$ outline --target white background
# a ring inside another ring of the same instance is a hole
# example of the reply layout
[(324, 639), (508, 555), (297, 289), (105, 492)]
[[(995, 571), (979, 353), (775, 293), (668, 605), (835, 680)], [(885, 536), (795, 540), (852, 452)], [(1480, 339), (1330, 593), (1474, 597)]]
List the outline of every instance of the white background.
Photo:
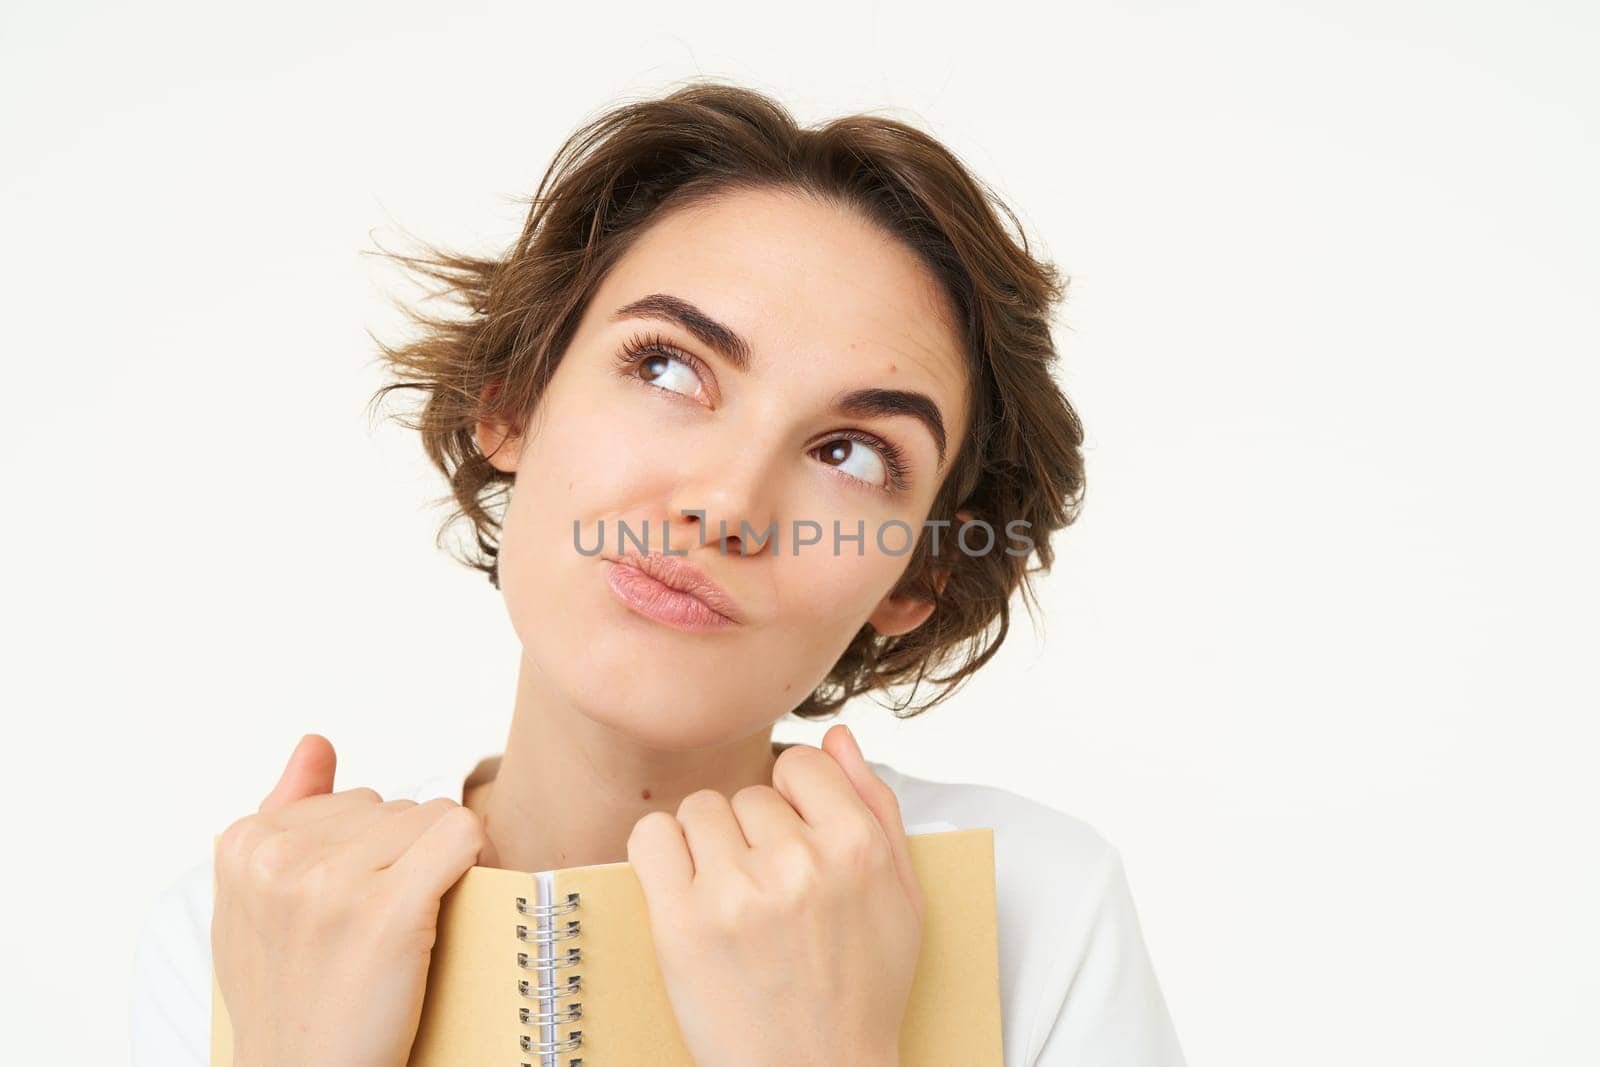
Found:
[[(952, 702), (903, 724), (868, 702), (846, 714), (870, 756), (922, 777), (999, 784), (1084, 817), (1120, 847), (1178, 1032), (1194, 1065), (1597, 1063), (1595, 713), (1596, 371), (1596, 15), (1592, 5), (1383, 2), (1128, 4), (1096, 1), (1030, 9), (992, 4), (940, 13), (920, 4), (518, 5), (6, 5), (0, 66), (4, 131), (4, 717), (8, 827), (0, 998), (9, 1008), (5, 1059), (29, 1063), (124, 1059), (126, 976), (136, 926), (156, 893), (267, 793), (300, 734), (321, 731), (340, 751), (339, 786), (403, 784), (500, 750), (518, 654), (498, 593), (433, 545), (444, 487), (407, 431), (364, 414), (380, 376), (366, 328), (393, 338), (395, 273), (362, 250), (402, 244), (402, 230), (468, 251), (502, 251), (560, 138), (605, 107), (704, 73), (772, 91), (807, 122), (868, 108), (927, 127), (1001, 191), (1073, 283), (1059, 333), (1063, 381), (1087, 424), (1089, 490), (1081, 522), (1062, 535), (1038, 633), (1022, 611), (1004, 652)], [(789, 722), (778, 737), (816, 742), (827, 725)]]

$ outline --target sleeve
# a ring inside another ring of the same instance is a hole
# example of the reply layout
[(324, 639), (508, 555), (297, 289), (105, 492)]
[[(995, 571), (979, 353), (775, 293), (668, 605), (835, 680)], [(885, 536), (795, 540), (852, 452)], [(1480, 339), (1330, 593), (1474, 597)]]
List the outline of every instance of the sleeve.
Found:
[(1142, 935), (1120, 852), (1109, 844), (1091, 881), (1092, 888), (1069, 919), (1059, 944), (1061, 953), (1039, 1009), (1035, 1029), (1044, 1031), (1033, 1067), (1185, 1067), (1185, 1061)]
[(132, 1067), (208, 1067), (210, 1048), (210, 970), (209, 917), (199, 914), (186, 895), (182, 880), (162, 891), (144, 920), (136, 942), (130, 978), (130, 1045)]

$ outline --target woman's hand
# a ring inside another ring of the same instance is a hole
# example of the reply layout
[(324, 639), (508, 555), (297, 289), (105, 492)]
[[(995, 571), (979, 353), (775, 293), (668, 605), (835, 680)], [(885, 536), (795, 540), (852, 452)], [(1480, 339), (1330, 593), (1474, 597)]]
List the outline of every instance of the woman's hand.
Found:
[(481, 820), (471, 810), (446, 799), (387, 801), (368, 787), (332, 793), (336, 755), (326, 738), (311, 733), (301, 739), (278, 783), (256, 813), (237, 820), (219, 837), (214, 855), (217, 884), (211, 932), (213, 961), (233, 1032), (236, 1067), (403, 1067), (416, 1034), (442, 895), (482, 856), (493, 857)]
[(895, 793), (868, 766), (847, 727), (837, 724), (824, 736), (821, 749), (798, 744), (783, 751), (775, 762), (772, 786), (748, 786), (728, 798), (708, 788), (685, 797), (675, 817), (659, 810), (637, 820), (628, 842), (628, 855), (645, 893), (657, 956), (677, 1023), (697, 1067), (890, 1067), (898, 1064), (898, 1041), (921, 944), (923, 906)]

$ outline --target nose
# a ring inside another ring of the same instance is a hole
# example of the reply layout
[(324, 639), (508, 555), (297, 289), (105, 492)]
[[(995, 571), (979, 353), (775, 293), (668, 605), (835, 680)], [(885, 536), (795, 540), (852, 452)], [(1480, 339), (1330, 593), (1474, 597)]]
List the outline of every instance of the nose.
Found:
[(746, 436), (741, 446), (731, 447), (707, 441), (697, 451), (697, 459), (682, 467), (673, 485), (668, 512), (672, 546), (718, 545), (725, 555), (775, 554), (778, 547), (775, 500), (779, 481), (772, 472), (770, 448)]

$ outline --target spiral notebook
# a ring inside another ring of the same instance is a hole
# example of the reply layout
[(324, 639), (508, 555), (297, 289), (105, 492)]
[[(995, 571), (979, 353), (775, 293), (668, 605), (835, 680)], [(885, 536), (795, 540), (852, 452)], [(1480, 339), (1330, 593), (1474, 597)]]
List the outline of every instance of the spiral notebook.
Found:
[[(654, 953), (645, 898), (630, 864), (621, 862), (530, 873), (474, 865), (441, 897), (438, 930), (410, 1067), (694, 1067), (672, 1013)], [(910, 854), (926, 904), (921, 948), (901, 1032), (902, 1064), (918, 1067), (1001, 1067), (1002, 1055), (993, 829), (957, 829), (942, 821), (907, 827)], [(213, 972), (211, 1067), (232, 1067), (232, 1045), (226, 1009)], [(836, 949), (842, 958), (857, 947), (840, 943)]]

